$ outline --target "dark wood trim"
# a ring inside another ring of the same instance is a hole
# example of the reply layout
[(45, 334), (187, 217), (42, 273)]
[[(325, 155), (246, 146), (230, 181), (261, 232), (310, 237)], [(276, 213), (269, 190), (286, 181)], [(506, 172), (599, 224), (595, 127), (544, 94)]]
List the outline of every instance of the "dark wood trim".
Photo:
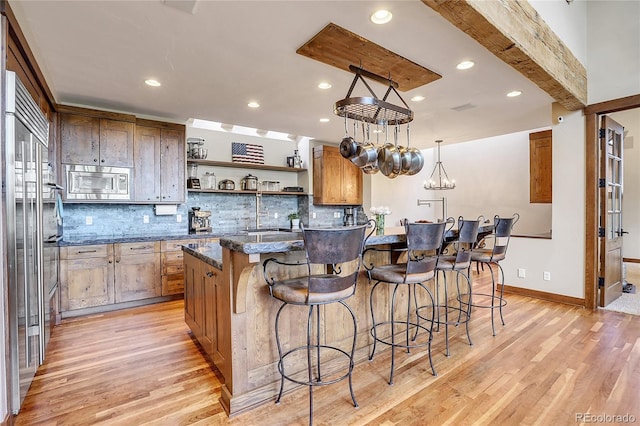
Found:
[[(584, 306), (585, 303), (584, 299), (539, 291), (530, 289), (505, 285), (504, 288), (505, 293), (509, 293), (543, 300), (551, 302), (559, 303), (576, 306)], [(501, 287), (498, 284), (498, 289)]]
[(623, 256), (623, 262), (628, 263), (640, 263), (640, 259), (632, 258), (624, 258)]
[(584, 115), (595, 114), (606, 114), (640, 107), (640, 93), (622, 98), (598, 103), (587, 106), (584, 110)]
[(109, 119), (127, 122), (136, 123), (136, 119), (135, 115), (130, 114), (105, 111), (81, 107), (78, 107), (66, 105), (57, 105), (56, 110), (60, 113), (66, 113), (87, 116), (92, 117)]
[(9, 37), (13, 38), (16, 44), (27, 63), (30, 70), (36, 78), (39, 86), (46, 98), (52, 110), (55, 110), (56, 103), (53, 95), (47, 84), (43, 74), (37, 63), (36, 59), (28, 44), (28, 43), (12, 10), (7, 0), (0, 0), (0, 13), (6, 16), (9, 24)]
[(597, 285), (598, 267), (598, 236), (597, 231), (598, 223), (598, 186), (597, 182), (599, 174), (598, 147), (598, 140), (599, 116), (601, 115), (640, 107), (640, 94), (629, 96), (589, 105), (583, 110), (586, 117), (585, 154), (585, 280), (584, 286), (585, 300), (585, 307), (593, 310), (597, 309), (597, 301), (598, 289)]
[(136, 118), (136, 125), (163, 129), (174, 130), (182, 132), (186, 132), (186, 126), (183, 124), (165, 122), (145, 119), (140, 118)]

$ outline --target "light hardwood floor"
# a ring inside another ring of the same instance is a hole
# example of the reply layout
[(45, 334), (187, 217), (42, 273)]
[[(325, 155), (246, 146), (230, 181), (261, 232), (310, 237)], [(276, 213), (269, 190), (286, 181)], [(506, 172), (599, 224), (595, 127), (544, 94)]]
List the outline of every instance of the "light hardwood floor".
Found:
[[(595, 311), (508, 294), (504, 328), (497, 324), (497, 337), (491, 335), (488, 310), (474, 310), (471, 325), (472, 346), (468, 345), (463, 327), (454, 328), (450, 337), (451, 357), (444, 356), (443, 331), (434, 337), (433, 356), (438, 376), (431, 375), (424, 348), (408, 354), (397, 350), (395, 384), (387, 385), (390, 359), (388, 350), (377, 354), (373, 361), (356, 364), (353, 382), (360, 408), (352, 407), (346, 381), (318, 389), (314, 394), (314, 420), (317, 425), (579, 425), (578, 416), (634, 416), (635, 422), (640, 424), (640, 318), (615, 312)], [(306, 388), (287, 393), (279, 405), (269, 403), (229, 420), (217, 401), (220, 393), (219, 378), (194, 343), (183, 320), (183, 305), (180, 300), (155, 305), (63, 321), (54, 332), (44, 365), (40, 368), (26, 398), (22, 412), (16, 418), (16, 425), (227, 425), (303, 425), (308, 423), (308, 392)], [(475, 276), (476, 283), (486, 279)]]

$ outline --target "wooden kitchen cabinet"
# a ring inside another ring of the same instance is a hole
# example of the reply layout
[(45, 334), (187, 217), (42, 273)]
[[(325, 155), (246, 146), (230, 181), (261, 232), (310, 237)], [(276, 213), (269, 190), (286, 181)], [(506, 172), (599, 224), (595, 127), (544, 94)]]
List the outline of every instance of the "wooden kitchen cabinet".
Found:
[(64, 318), (66, 312), (90, 307), (92, 312), (110, 309), (109, 305), (155, 298), (162, 295), (160, 240), (148, 242), (105, 244), (61, 247), (60, 254), (60, 309)]
[(81, 246), (61, 247), (60, 254), (60, 305), (61, 311), (65, 311), (113, 304), (115, 300), (114, 283), (113, 244), (102, 244)]
[(181, 203), (185, 201), (186, 186), (185, 171), (185, 125), (138, 119), (135, 129), (134, 154), (133, 201), (160, 203)]
[(546, 130), (529, 134), (530, 148), (530, 203), (552, 203), (552, 130)]
[(361, 205), (363, 201), (363, 179), (361, 170), (348, 160), (341, 155), (338, 147), (324, 145), (313, 148), (313, 201), (315, 205)]
[(218, 346), (218, 292), (222, 290), (218, 288), (218, 278), (220, 271), (216, 268), (204, 262), (189, 254), (184, 254), (185, 285), (185, 321), (192, 331), (194, 336), (214, 363), (219, 363), (222, 359), (220, 350)]
[(184, 291), (184, 282), (185, 278), (184, 271), (184, 253), (182, 249), (182, 245), (197, 243), (219, 242), (219, 239), (201, 239), (192, 239), (166, 240), (161, 242), (161, 262), (162, 284), (162, 295), (165, 296), (177, 294), (182, 294)]
[(144, 299), (161, 296), (162, 291), (160, 267), (160, 241), (153, 242), (131, 243), (114, 243), (115, 271), (115, 303)]
[(130, 122), (98, 117), (89, 115), (83, 115), (68, 113), (60, 113), (61, 162), (67, 164), (121, 167), (133, 167), (134, 122)]

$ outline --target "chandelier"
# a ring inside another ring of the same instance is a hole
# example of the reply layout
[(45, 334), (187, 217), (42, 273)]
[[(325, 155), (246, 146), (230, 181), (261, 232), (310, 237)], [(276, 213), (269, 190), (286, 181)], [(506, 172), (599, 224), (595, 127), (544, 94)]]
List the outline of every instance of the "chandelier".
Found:
[(455, 188), (455, 180), (450, 180), (440, 159), (440, 145), (442, 142), (442, 140), (436, 140), (437, 148), (437, 161), (431, 174), (429, 180), (424, 182), (424, 188), (428, 190), (449, 190)]

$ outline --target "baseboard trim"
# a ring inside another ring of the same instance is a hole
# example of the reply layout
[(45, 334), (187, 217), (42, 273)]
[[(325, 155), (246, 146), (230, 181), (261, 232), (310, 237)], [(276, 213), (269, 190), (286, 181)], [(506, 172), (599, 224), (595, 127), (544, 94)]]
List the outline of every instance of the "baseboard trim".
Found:
[(630, 263), (640, 263), (640, 259), (632, 258), (623, 258), (623, 262)]
[(14, 416), (10, 413), (7, 413), (5, 417), (0, 424), (0, 426), (12, 426), (14, 423), (13, 418), (14, 420)]
[(504, 287), (505, 293), (510, 293), (552, 302), (584, 307), (585, 305), (585, 299), (561, 295), (518, 287), (506, 285)]

